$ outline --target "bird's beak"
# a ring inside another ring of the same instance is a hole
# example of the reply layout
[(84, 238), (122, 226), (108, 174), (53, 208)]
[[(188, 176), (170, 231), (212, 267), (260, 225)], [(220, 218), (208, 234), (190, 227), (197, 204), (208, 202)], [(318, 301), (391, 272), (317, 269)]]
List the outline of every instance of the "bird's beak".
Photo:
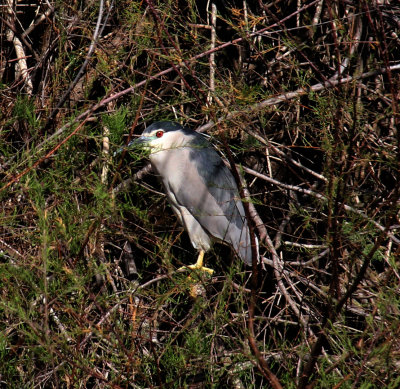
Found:
[(128, 143), (128, 145), (122, 147), (117, 150), (114, 154), (114, 156), (115, 156), (121, 153), (125, 150), (129, 151), (130, 150), (143, 150), (145, 147), (148, 140), (149, 139), (143, 136), (141, 136), (139, 137), (134, 139)]
[(128, 143), (130, 144), (127, 145), (127, 149), (134, 148), (141, 148), (148, 142), (148, 138), (144, 136), (140, 136), (139, 138), (134, 139)]

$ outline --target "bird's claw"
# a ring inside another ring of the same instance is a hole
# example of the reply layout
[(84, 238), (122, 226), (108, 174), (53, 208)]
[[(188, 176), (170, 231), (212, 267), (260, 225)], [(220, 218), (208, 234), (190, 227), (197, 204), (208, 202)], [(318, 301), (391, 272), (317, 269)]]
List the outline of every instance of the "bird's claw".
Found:
[(199, 271), (209, 273), (211, 276), (214, 272), (214, 270), (213, 269), (202, 266), (199, 266), (197, 263), (192, 265), (183, 266), (178, 269), (178, 271), (184, 271), (188, 270), (195, 271)]

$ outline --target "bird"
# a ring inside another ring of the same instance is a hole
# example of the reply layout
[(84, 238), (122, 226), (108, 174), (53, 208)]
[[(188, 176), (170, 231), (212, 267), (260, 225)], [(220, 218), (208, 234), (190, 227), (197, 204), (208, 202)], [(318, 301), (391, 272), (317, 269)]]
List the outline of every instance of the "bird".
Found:
[[(215, 148), (204, 135), (190, 128), (171, 121), (158, 121), (147, 127), (140, 136), (129, 143), (127, 149), (140, 147), (147, 152), (153, 170), (159, 177), (170, 205), (181, 224), (188, 233), (192, 245), (198, 252), (198, 257), (196, 263), (186, 267), (192, 270), (199, 270), (212, 274), (214, 270), (203, 266), (204, 255), (210, 248), (213, 241), (222, 241), (231, 246), (238, 257), (247, 265), (252, 266), (252, 249), (250, 233), (243, 205), (236, 182), (231, 172)], [(255, 242), (258, 262), (259, 244), (256, 236)]]

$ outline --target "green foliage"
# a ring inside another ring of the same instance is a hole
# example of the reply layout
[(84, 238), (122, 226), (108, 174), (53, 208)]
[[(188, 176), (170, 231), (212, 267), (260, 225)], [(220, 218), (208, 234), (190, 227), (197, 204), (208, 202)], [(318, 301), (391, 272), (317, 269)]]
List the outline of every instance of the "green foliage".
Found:
[[(253, 320), (255, 345), (284, 388), (306, 387), (299, 384), (307, 362), (317, 360), (305, 383), (316, 388), (398, 388), (400, 321), (398, 239), (399, 160), (398, 155), (398, 69), (385, 67), (399, 62), (399, 26), (393, 23), (399, 13), (392, 0), (384, 3), (363, 2), (361, 10), (355, 3), (321, 2), (321, 14), (315, 5), (297, 9), (293, 2), (217, 2), (216, 43), (211, 43), (211, 9), (208, 2), (128, 1), (106, 2), (95, 50), (88, 55), (101, 3), (56, 1), (40, 4), (14, 4), (2, 32), (13, 24), (27, 60), (27, 76), (20, 72), (21, 57), (13, 40), (3, 39), (1, 72), (0, 161), (1, 188), (0, 193), (0, 385), (12, 388), (70, 388), (229, 387), (268, 388), (267, 374), (251, 348), (250, 316)], [(265, 268), (259, 268), (255, 286), (250, 269), (238, 261), (228, 247), (217, 242), (205, 257), (206, 265), (216, 270), (211, 277), (176, 270), (196, 261), (196, 252), (166, 201), (155, 173), (143, 173), (148, 162), (147, 151), (133, 148), (119, 153), (128, 136), (136, 136), (154, 120), (174, 120), (194, 128), (207, 124), (207, 133), (226, 156), (228, 143), (252, 196), (246, 201), (259, 212), (253, 223), (259, 236), (270, 236), (259, 245)], [(61, 97), (71, 84), (73, 90), (48, 122)], [(320, 334), (324, 348), (310, 355)], [(212, 70), (208, 50), (214, 47), (216, 67)], [(76, 85), (72, 82), (85, 62), (86, 67)], [(25, 75), (32, 80), (33, 92), (27, 87)], [(337, 309), (348, 290), (353, 291)], [(246, 166), (257, 172), (249, 175)]]
[(27, 127), (30, 131), (30, 135), (34, 135), (40, 124), (36, 114), (36, 106), (35, 108), (34, 100), (29, 98), (30, 97), (20, 95), (16, 97), (15, 104), (13, 107), (12, 116), (13, 120), (20, 121), (26, 123)]

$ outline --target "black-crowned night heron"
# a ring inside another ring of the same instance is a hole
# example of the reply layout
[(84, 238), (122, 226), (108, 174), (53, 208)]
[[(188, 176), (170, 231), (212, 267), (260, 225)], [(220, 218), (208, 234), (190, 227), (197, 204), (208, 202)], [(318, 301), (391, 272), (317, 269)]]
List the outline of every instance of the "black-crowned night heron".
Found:
[[(199, 269), (212, 273), (211, 269), (203, 267), (203, 261), (204, 253), (210, 249), (211, 237), (229, 244), (238, 256), (248, 265), (252, 265), (252, 254), (250, 234), (243, 206), (234, 177), (217, 152), (204, 136), (190, 129), (173, 122), (163, 121), (154, 123), (147, 128), (138, 139), (131, 142), (128, 147), (139, 144), (149, 152), (149, 158), (154, 171), (160, 177), (170, 204), (175, 214), (188, 233), (193, 247), (200, 252), (196, 264), (187, 267), (194, 269)], [(258, 257), (258, 242), (256, 242), (257, 250)]]

